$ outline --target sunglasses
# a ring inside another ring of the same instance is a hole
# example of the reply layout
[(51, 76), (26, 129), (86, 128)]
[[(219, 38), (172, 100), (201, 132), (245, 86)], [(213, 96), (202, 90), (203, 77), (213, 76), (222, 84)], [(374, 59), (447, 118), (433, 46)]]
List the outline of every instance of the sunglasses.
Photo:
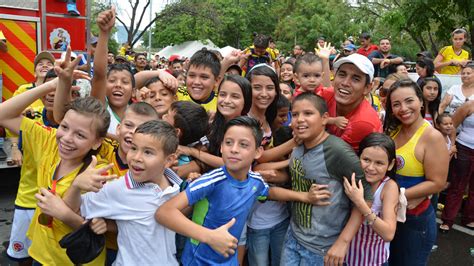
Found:
[[(38, 223), (44, 226), (46, 226), (50, 228), (52, 228), (53, 222), (53, 217), (49, 215), (42, 213), (38, 216)], [(56, 185), (58, 180), (53, 180), (53, 182), (51, 187), (52, 188), (48, 190), (53, 194), (55, 194), (56, 189)]]

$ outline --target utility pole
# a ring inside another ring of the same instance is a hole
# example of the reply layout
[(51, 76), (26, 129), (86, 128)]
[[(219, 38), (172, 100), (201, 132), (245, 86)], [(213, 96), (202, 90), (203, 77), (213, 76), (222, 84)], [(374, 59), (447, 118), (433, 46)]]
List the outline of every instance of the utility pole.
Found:
[[(150, 26), (149, 31), (148, 50), (148, 59), (150, 59), (152, 58), (151, 53), (151, 46), (152, 30), (152, 26)], [(153, 5), (153, 0), (150, 0), (150, 6), (149, 17), (150, 21), (152, 21)]]

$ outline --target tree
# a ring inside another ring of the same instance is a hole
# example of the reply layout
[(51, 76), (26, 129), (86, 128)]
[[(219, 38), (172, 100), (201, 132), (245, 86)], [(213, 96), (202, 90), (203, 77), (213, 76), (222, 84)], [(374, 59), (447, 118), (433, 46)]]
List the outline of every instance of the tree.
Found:
[[(95, 36), (98, 36), (99, 30), (97, 25), (95, 22), (97, 17), (100, 12), (107, 10), (111, 8), (110, 4), (103, 1), (98, 0), (94, 0), (93, 2), (92, 0), (91, 13), (91, 34)], [(117, 52), (119, 48), (119, 44), (117, 42), (113, 37), (113, 35), (116, 31), (115, 27), (109, 37), (108, 46), (108, 50), (110, 51)]]

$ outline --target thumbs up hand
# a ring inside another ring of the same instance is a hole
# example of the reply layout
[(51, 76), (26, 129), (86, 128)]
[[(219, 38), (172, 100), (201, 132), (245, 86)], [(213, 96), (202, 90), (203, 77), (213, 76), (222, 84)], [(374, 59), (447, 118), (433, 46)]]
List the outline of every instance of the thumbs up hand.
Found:
[(210, 239), (207, 244), (211, 246), (211, 248), (222, 255), (226, 258), (234, 254), (237, 247), (238, 240), (231, 234), (227, 231), (235, 224), (236, 219), (232, 218), (229, 222), (216, 229), (212, 230), (210, 234)]

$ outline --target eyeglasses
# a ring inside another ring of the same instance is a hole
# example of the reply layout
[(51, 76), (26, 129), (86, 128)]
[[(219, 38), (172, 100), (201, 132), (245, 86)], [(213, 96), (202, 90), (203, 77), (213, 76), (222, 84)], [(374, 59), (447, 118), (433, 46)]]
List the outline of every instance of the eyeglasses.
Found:
[[(52, 216), (42, 213), (38, 215), (38, 223), (44, 226), (46, 226), (50, 228), (52, 228), (54, 218)], [(50, 190), (49, 191), (53, 194), (55, 194), (56, 186), (58, 180), (53, 180), (53, 182)]]

